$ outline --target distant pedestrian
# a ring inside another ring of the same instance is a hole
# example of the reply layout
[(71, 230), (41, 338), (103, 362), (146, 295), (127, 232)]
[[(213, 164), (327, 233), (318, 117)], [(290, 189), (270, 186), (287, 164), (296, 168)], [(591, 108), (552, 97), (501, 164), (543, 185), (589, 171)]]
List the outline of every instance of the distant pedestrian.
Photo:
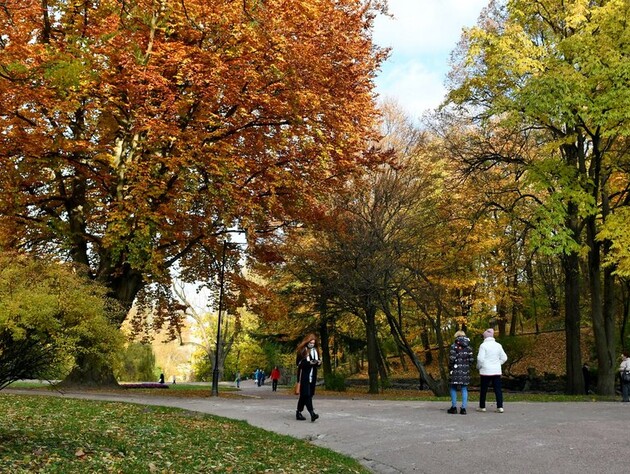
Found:
[(622, 402), (630, 402), (630, 356), (628, 351), (624, 351), (622, 354), (622, 361), (619, 368), (621, 382)]
[(159, 377), (159, 382), (160, 384), (164, 384), (165, 382), (165, 377), (163, 373), (161, 373)]
[(584, 386), (585, 394), (587, 394), (588, 396), (590, 385), (590, 368), (588, 364), (584, 363), (582, 367), (583, 376), (584, 382)]
[(240, 372), (237, 372), (235, 378), (236, 387), (239, 388), (240, 388), (241, 377)]
[(272, 370), (270, 376), (272, 380), (272, 391), (277, 391), (277, 387), (281, 374), (279, 369), (276, 365)]
[(298, 370), (298, 379), (300, 383), (300, 390), (296, 414), (296, 420), (303, 420), (307, 419), (301, 414), (305, 406), (310, 414), (311, 422), (313, 422), (320, 417), (314, 411), (312, 399), (314, 395), (317, 381), (317, 372), (318, 368), (321, 364), (321, 358), (318, 349), (317, 338), (312, 334), (308, 334), (297, 347), (296, 363)]
[(460, 389), (462, 394), (462, 398), (460, 414), (467, 415), (468, 387), (470, 380), (470, 373), (472, 362), (474, 357), (469, 338), (467, 338), (465, 332), (460, 330), (455, 333), (455, 340), (450, 347), (449, 356), (450, 389), (451, 399), (451, 408), (446, 411), (451, 414), (457, 414), (457, 390)]
[(265, 374), (263, 370), (259, 368), (258, 370), (257, 368), (257, 373), (256, 378), (258, 387), (259, 386), (264, 385)]
[(503, 397), (501, 385), (501, 365), (507, 361), (507, 356), (503, 349), (502, 345), (495, 340), (494, 335), (494, 330), (490, 328), (483, 333), (484, 340), (479, 349), (477, 360), (477, 366), (479, 370), (481, 382), (479, 407), (477, 411), (486, 412), (486, 396), (489, 387), (492, 383), (497, 407), (496, 412), (503, 413)]

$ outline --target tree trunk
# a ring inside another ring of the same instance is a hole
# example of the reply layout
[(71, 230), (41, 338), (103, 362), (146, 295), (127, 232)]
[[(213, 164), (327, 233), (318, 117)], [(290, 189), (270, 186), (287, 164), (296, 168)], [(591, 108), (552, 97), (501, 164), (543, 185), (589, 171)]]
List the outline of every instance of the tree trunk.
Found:
[(584, 385), (582, 370), (580, 343), (581, 336), (580, 331), (580, 310), (579, 306), (580, 296), (579, 259), (577, 253), (573, 252), (562, 257), (565, 276), (565, 308), (566, 358), (566, 394), (582, 394)]
[(99, 354), (85, 354), (77, 358), (76, 365), (68, 376), (63, 381), (60, 385), (67, 388), (77, 386), (91, 387), (96, 386), (106, 387), (109, 386), (118, 386), (118, 383), (113, 373), (112, 367), (104, 361)]
[[(118, 273), (111, 266), (107, 274), (102, 273), (96, 278), (110, 288), (110, 296), (121, 304), (121, 310), (115, 317), (114, 324), (122, 325), (138, 293), (144, 285), (142, 275), (125, 263)], [(70, 373), (64, 380), (62, 386), (107, 386), (118, 385), (111, 365), (97, 355), (86, 355), (78, 358), (75, 366)]]
[(408, 342), (403, 332), (399, 321), (393, 315), (385, 302), (384, 307), (384, 311), (390, 326), (391, 333), (399, 349), (405, 353), (411, 360), (418, 371), (420, 380), (420, 385), (426, 383), (435, 396), (444, 396), (448, 394), (448, 390), (445, 390), (444, 384), (438, 384), (426, 370), (424, 366), (418, 358), (410, 344)]
[(621, 324), (620, 325), (620, 335), (621, 345), (622, 351), (626, 349), (625, 339), (626, 329), (627, 323), (630, 317), (630, 280), (622, 279), (621, 294), (623, 311)]
[(379, 393), (379, 388), (378, 373), (379, 375), (378, 358), (377, 329), (376, 328), (376, 307), (372, 304), (368, 302), (365, 308), (365, 316), (367, 347), (368, 368), (369, 386), (368, 393), (376, 394)]
[(507, 335), (506, 329), (507, 325), (507, 307), (505, 298), (502, 297), (497, 306), (497, 327), (499, 336), (503, 336)]
[(377, 339), (378, 355), (378, 364), (380, 381), (379, 386), (381, 390), (389, 386), (389, 369), (386, 357), (386, 355), (384, 354), (382, 346), (379, 344)]
[(325, 308), (321, 314), (321, 319), (319, 327), (320, 343), (322, 362), (322, 366), (324, 381), (332, 372), (332, 368), (330, 355), (329, 344), (328, 324), (326, 314)]
[(433, 360), (433, 355), (431, 350), (429, 336), (429, 332), (426, 319), (423, 318), (422, 323), (422, 327), (420, 337), (421, 335), (421, 341), (424, 352), (425, 358), (425, 365), (430, 365)]

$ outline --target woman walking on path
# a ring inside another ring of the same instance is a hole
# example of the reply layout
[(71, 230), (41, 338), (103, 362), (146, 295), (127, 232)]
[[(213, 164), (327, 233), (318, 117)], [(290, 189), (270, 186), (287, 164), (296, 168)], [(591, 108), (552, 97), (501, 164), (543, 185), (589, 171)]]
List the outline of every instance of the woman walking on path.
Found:
[(280, 378), (281, 374), (279, 369), (276, 365), (272, 370), (270, 376), (272, 380), (272, 391), (277, 391), (278, 382)]
[(470, 370), (473, 359), (473, 352), (470, 346), (470, 340), (466, 336), (464, 331), (457, 331), (455, 334), (455, 340), (450, 348), (449, 357), (450, 379), (451, 408), (446, 411), (451, 414), (457, 414), (457, 388), (461, 386), (462, 400), (460, 414), (467, 415), (468, 387), (470, 380)]
[(630, 380), (624, 382), (624, 372), (630, 372), (630, 356), (628, 351), (624, 351), (622, 354), (622, 361), (619, 368), (620, 374), (622, 398), (622, 402), (630, 402)]
[(297, 421), (306, 419), (301, 413), (306, 406), (311, 418), (312, 423), (320, 416), (314, 412), (312, 400), (315, 390), (317, 378), (317, 369), (321, 364), (321, 360), (318, 349), (318, 344), (315, 335), (309, 333), (298, 346), (297, 351), (296, 364), (298, 368), (298, 379), (300, 383), (300, 392), (297, 406), (296, 417)]
[(503, 413), (503, 398), (501, 386), (501, 365), (507, 361), (507, 356), (504, 351), (502, 345), (495, 341), (494, 336), (494, 330), (490, 328), (483, 333), (484, 340), (479, 349), (477, 360), (477, 365), (481, 377), (480, 396), (479, 407), (477, 411), (483, 412), (487, 411), (485, 406), (487, 392), (490, 384), (492, 383), (495, 395), (497, 407), (496, 412)]

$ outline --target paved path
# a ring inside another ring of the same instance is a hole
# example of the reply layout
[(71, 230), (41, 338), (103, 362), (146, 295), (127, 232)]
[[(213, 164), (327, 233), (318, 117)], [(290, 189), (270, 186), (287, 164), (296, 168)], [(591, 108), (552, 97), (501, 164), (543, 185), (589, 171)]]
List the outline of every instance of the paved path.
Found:
[(270, 431), (310, 440), (314, 443), (351, 456), (376, 473), (433, 473), (464, 472), (468, 474), (485, 473), (548, 473), (559, 474), (630, 473), (627, 457), (630, 422), (630, 405), (619, 402), (507, 403), (503, 414), (493, 413), (494, 405), (488, 404), (488, 413), (477, 413), (471, 405), (467, 416), (446, 414), (449, 403), (439, 402), (391, 401), (322, 397), (315, 396), (314, 405), (321, 418), (314, 423), (295, 420), (296, 398), (283, 389), (274, 393), (269, 385), (258, 387), (245, 381), (242, 385), (242, 393), (247, 396), (241, 399), (220, 397), (197, 399), (68, 393), (63, 396), (176, 407), (247, 421), (253, 425)]

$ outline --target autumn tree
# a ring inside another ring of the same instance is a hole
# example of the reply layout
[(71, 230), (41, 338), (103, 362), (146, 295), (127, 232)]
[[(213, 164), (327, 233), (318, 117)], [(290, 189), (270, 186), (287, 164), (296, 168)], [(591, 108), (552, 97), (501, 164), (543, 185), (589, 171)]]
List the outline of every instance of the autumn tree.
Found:
[[(508, 129), (526, 130), (536, 135), (540, 151), (537, 159), (524, 165), (522, 170), (539, 188), (547, 191), (547, 197), (541, 204), (534, 232), (539, 236), (539, 249), (561, 256), (565, 282), (564, 297), (565, 328), (567, 336), (566, 356), (567, 388), (568, 393), (579, 393), (583, 388), (580, 354), (580, 294), (582, 277), (587, 282), (598, 362), (598, 392), (604, 394), (614, 393), (615, 349), (614, 266), (603, 268), (602, 259), (606, 260), (614, 243), (608, 234), (598, 234), (612, 225), (611, 217), (623, 210), (628, 201), (627, 155), (624, 137), (628, 135), (628, 105), (630, 98), (625, 78), (628, 52), (627, 2), (623, 0), (601, 1), (513, 0), (505, 2), (492, 2), (477, 26), (465, 32), (452, 73), (451, 101), (467, 111), (482, 123), (494, 122)], [(587, 254), (588, 273), (581, 275), (580, 266), (584, 248)]]
[[(209, 0), (101, 0), (7, 0), (0, 11), (0, 213), (1, 225), (0, 245), (43, 255), (56, 255), (83, 265), (89, 276), (105, 284), (112, 295), (128, 310), (140, 292), (161, 285), (163, 292), (153, 299), (168, 304), (170, 271), (176, 265), (184, 281), (211, 280), (218, 272), (217, 256), (225, 234), (236, 227), (249, 230), (250, 243), (254, 246), (260, 233), (283, 223), (308, 219), (322, 193), (335, 188), (346, 176), (375, 158), (363, 152), (373, 132), (373, 76), (384, 54), (371, 43), (372, 19), (381, 2), (346, 0), (287, 0), (228, 2)], [(157, 314), (177, 319), (178, 312), (161, 312)]]
[[(471, 233), (470, 204), (475, 202), (468, 190), (447, 183), (454, 177), (442, 157), (444, 150), (437, 139), (431, 148), (422, 133), (390, 103), (383, 111), (384, 138), (379, 145), (382, 151), (391, 156), (391, 163), (348, 183), (349, 191), (336, 201), (328, 217), (320, 221), (318, 226), (300, 230), (299, 235), (288, 238), (281, 253), (284, 257), (277, 271), (295, 276), (297, 293), (310, 295), (311, 311), (319, 316), (323, 329), (326, 321), (361, 321), (361, 330), (355, 329), (355, 336), (363, 338), (368, 364), (369, 391), (375, 393), (389, 382), (384, 341), (393, 342), (400, 353), (412, 362), (422, 380), (436, 393), (446, 393), (448, 380), (444, 347), (443, 328), (454, 327), (456, 318), (461, 318), (461, 293), (474, 285), (473, 262), (481, 247), (473, 244), (484, 239)], [(416, 342), (425, 331), (422, 322), (429, 322), (441, 364), (440, 380), (434, 380), (416, 353)]]

